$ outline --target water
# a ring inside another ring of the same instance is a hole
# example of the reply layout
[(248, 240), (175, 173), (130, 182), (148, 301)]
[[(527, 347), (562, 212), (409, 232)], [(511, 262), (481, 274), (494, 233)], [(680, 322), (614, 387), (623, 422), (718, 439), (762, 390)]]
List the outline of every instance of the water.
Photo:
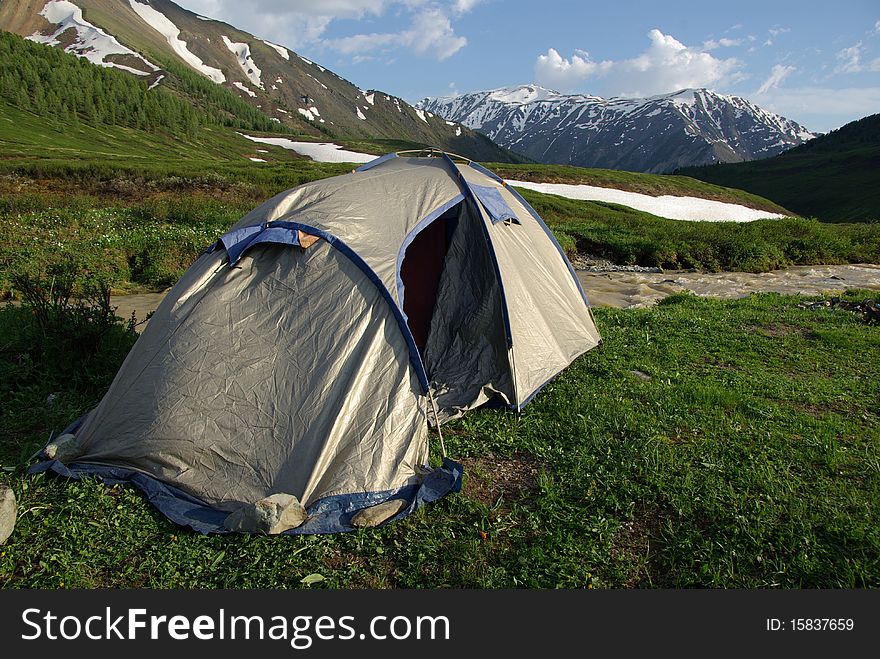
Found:
[[(683, 291), (690, 291), (698, 295), (722, 298), (739, 298), (754, 292), (771, 292), (810, 295), (838, 293), (848, 289), (861, 288), (880, 291), (880, 265), (858, 264), (826, 266), (797, 266), (782, 270), (757, 274), (733, 272), (710, 273), (692, 272), (593, 272), (578, 270), (577, 274), (592, 305), (598, 307), (635, 308), (650, 306), (666, 296)], [(128, 319), (134, 311), (138, 320), (142, 320), (159, 305), (166, 292), (112, 297), (111, 304), (117, 307), (116, 315)]]

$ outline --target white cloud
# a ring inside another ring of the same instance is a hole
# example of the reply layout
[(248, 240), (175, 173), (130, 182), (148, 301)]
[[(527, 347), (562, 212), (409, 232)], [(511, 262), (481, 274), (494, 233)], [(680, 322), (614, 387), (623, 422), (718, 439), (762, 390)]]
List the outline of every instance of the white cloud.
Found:
[(458, 13), (462, 14), (470, 11), (484, 0), (456, 0), (454, 4), (454, 10)]
[(539, 55), (535, 64), (535, 76), (537, 81), (542, 84), (563, 91), (568, 91), (578, 86), (588, 78), (603, 75), (613, 66), (613, 62), (608, 61), (597, 63), (590, 60), (588, 54), (582, 52), (583, 56), (575, 54), (569, 59), (563, 58), (554, 48), (550, 48), (546, 54)]
[[(402, 47), (421, 55), (429, 55), (441, 60), (448, 58), (467, 44), (466, 38), (455, 34), (453, 26), (448, 16), (437, 3), (429, 0), (289, 0), (178, 0), (183, 6), (204, 16), (221, 20), (293, 49), (307, 47), (314, 51), (326, 48), (357, 57), (357, 63), (376, 56), (376, 51)], [(399, 8), (403, 14), (411, 17), (411, 27), (399, 32), (356, 34), (327, 40), (325, 36), (331, 23), (336, 20), (358, 20), (367, 17), (381, 17), (393, 7)], [(468, 12), (482, 0), (456, 0), (452, 8), (459, 15)]]
[(768, 30), (769, 34), (772, 36), (778, 36), (781, 34), (789, 33), (791, 30), (790, 28), (780, 27), (776, 26)]
[[(361, 34), (340, 38), (325, 42), (333, 49), (343, 54), (355, 54), (379, 50), (393, 43), (399, 36), (393, 33), (373, 33), (371, 34)], [(364, 61), (361, 57), (360, 61)]]
[(411, 28), (404, 35), (405, 42), (416, 52), (420, 54), (433, 53), (441, 61), (448, 58), (466, 45), (468, 40), (464, 37), (455, 35), (454, 30), (449, 19), (441, 10), (434, 8), (428, 8), (416, 15)]
[(408, 47), (416, 53), (422, 55), (428, 54), (441, 61), (451, 56), (467, 44), (467, 38), (456, 35), (449, 19), (443, 12), (435, 7), (428, 7), (415, 15), (409, 28), (398, 33), (383, 33), (361, 34), (326, 41), (322, 43), (332, 49), (348, 55), (357, 55), (362, 58), (363, 54), (390, 49), (397, 46)]
[(703, 50), (708, 51), (716, 49), (720, 47), (733, 47), (741, 45), (743, 41), (742, 39), (736, 39), (723, 38), (716, 40), (706, 40), (703, 45)]
[(864, 71), (861, 61), (862, 53), (862, 43), (861, 41), (850, 47), (842, 49), (836, 54), (836, 58), (841, 62), (834, 71), (838, 73), (856, 73)]
[(574, 55), (569, 59), (564, 58), (553, 48), (538, 57), (535, 66), (536, 81), (563, 91), (571, 91), (592, 78), (603, 78), (603, 95), (622, 96), (644, 96), (665, 93), (685, 88), (714, 86), (726, 81), (743, 80), (740, 61), (734, 58), (720, 59), (702, 49), (689, 47), (657, 29), (652, 29), (648, 34), (651, 43), (648, 49), (634, 58), (625, 60), (594, 62), (584, 53)]
[(756, 93), (760, 95), (768, 92), (769, 90), (777, 88), (782, 81), (792, 73), (796, 71), (795, 67), (777, 64), (772, 67), (770, 76), (763, 83)]
[(880, 20), (877, 20), (874, 25), (873, 32), (873, 34), (880, 34)]

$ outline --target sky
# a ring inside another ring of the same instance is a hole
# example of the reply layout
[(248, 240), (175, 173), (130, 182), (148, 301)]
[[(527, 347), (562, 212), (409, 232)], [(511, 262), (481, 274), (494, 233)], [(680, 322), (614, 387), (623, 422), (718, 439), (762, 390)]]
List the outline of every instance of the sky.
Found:
[(686, 87), (705, 87), (721, 93), (739, 95), (815, 131), (826, 132), (846, 123), (880, 111), (880, 3), (875, 0), (839, 0), (835, 2), (793, 2), (786, 0), (706, 2), (615, 0), (569, 2), (549, 0), (175, 0), (182, 6), (207, 17), (222, 20), (257, 36), (287, 46), (299, 54), (324, 65), (360, 87), (382, 90), (414, 103), (427, 96), (442, 96), (534, 82), (563, 93), (585, 93), (605, 97), (641, 97), (673, 92)]

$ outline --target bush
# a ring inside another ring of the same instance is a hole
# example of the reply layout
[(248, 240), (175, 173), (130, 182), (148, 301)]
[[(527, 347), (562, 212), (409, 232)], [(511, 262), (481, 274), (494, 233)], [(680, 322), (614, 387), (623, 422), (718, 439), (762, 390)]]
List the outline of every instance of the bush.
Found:
[(67, 387), (93, 383), (96, 377), (103, 383), (109, 369), (114, 371), (118, 364), (119, 351), (127, 352), (136, 337), (133, 318), (125, 322), (115, 316), (115, 310), (110, 303), (110, 287), (104, 279), (88, 272), (80, 272), (72, 258), (62, 258), (39, 273), (18, 273), (12, 276), (13, 284), (22, 297), (21, 308), (7, 313), (17, 316), (14, 335), (7, 338), (4, 350), (15, 349), (17, 362), (27, 364), (43, 378), (51, 372), (54, 383)]

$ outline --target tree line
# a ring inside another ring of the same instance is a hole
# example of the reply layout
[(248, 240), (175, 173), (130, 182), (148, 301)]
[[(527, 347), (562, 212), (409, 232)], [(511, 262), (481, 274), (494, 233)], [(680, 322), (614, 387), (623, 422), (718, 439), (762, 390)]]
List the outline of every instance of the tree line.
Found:
[(39, 115), (61, 126), (75, 126), (81, 122), (96, 127), (103, 124), (189, 137), (194, 137), (201, 125), (218, 124), (240, 129), (282, 132), (290, 132), (227, 89), (208, 80), (176, 62), (168, 62), (163, 73), (166, 77), (152, 90), (143, 78), (115, 69), (102, 67), (59, 49), (32, 42), (7, 32), (0, 32), (0, 97), (15, 106)]

